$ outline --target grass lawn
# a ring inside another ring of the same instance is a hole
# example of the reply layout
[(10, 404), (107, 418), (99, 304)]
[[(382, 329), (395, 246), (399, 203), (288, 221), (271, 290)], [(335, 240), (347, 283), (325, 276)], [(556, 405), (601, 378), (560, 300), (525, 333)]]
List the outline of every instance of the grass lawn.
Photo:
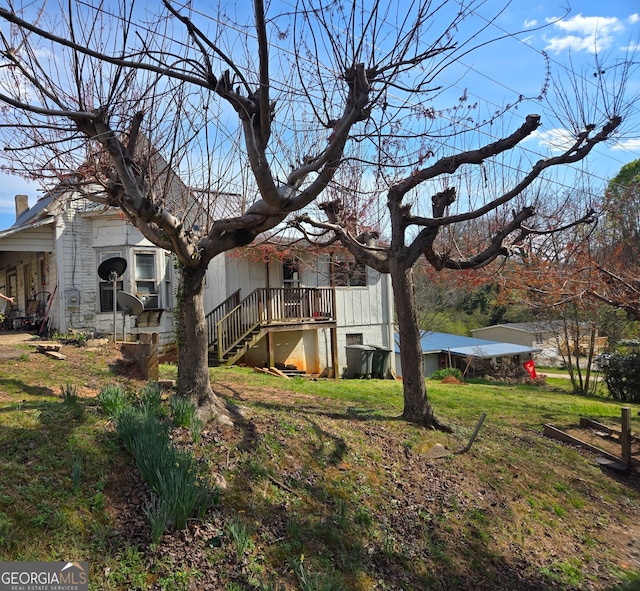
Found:
[[(575, 397), (567, 380), (549, 377), (546, 387), (488, 383), (450, 384), (428, 381), (429, 397), (440, 418), (452, 426), (453, 434), (425, 430), (398, 420), (402, 407), (402, 385), (400, 381), (280, 379), (239, 368), (210, 370), (214, 390), (240, 408), (244, 417), (233, 428), (211, 423), (196, 434), (185, 427), (172, 430), (174, 444), (192, 452), (217, 494), (204, 518), (191, 520), (185, 530), (167, 532), (153, 545), (148, 513), (151, 494), (95, 397), (104, 385), (119, 383), (133, 402), (145, 383), (116, 374), (111, 368), (118, 352), (109, 346), (95, 351), (69, 346), (66, 361), (52, 360), (25, 347), (0, 358), (0, 561), (88, 560), (91, 590), (163, 589), (282, 590), (500, 590), (630, 590), (638, 587), (640, 544), (640, 479), (636, 473), (620, 474), (601, 470), (591, 454), (543, 437), (542, 425), (569, 426), (586, 416), (613, 425), (620, 421), (620, 404), (605, 397)], [(475, 444), (467, 453), (454, 453), (464, 448), (482, 412), (487, 416)], [(450, 453), (436, 460), (429, 456), (435, 445), (444, 446)], [(633, 431), (640, 432), (639, 406), (632, 405)], [(175, 378), (175, 366), (161, 365), (161, 378)]]

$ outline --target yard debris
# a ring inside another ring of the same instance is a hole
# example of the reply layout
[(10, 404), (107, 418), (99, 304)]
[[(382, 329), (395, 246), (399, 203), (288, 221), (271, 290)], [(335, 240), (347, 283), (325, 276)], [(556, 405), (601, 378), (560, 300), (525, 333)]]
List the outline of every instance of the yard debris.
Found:
[(287, 375), (282, 371), (276, 367), (271, 367), (270, 366), (269, 371), (275, 375), (288, 379), (290, 379), (288, 375)]
[(59, 352), (62, 345), (55, 343), (43, 343), (36, 346), (36, 352), (44, 354), (50, 357), (59, 360), (65, 360), (67, 356)]
[(42, 353), (46, 352), (47, 351), (54, 351), (59, 352), (61, 348), (61, 345), (57, 343), (41, 343), (36, 346), (36, 348), (37, 352)]
[(466, 453), (471, 447), (477, 436), (486, 416), (486, 413), (482, 413), (478, 421), (470, 439), (467, 445), (461, 450), (456, 453)]
[(254, 367), (254, 371), (257, 372), (275, 376), (280, 377), (286, 379), (291, 379), (285, 373), (274, 367), (266, 368)]
[(429, 459), (434, 459), (446, 457), (452, 455), (453, 453), (445, 448), (445, 446), (437, 442), (430, 450), (426, 452), (425, 457)]

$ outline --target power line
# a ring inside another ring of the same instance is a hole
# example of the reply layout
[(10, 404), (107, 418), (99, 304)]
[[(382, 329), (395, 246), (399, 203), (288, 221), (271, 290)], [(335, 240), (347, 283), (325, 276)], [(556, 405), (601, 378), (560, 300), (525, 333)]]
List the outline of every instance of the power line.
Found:
[[(256, 39), (252, 31), (223, 21), (212, 15), (207, 15), (200, 11), (192, 10), (198, 16), (247, 36)], [(473, 67), (459, 62), (477, 75), (485, 78), (495, 85), (505, 89), (517, 96), (517, 92), (506, 84)], [(85, 1), (79, 0), (78, 4), (93, 9), (96, 13), (100, 13), (125, 23), (126, 19), (121, 15), (117, 15), (103, 6), (95, 7)], [(284, 52), (294, 59), (304, 60), (312, 64), (312, 60), (298, 54), (286, 47), (277, 45), (270, 40), (270, 46), (279, 51)], [(433, 143), (439, 143), (442, 149), (455, 150), (460, 148), (452, 144), (432, 138)], [(467, 131), (475, 131), (493, 140), (498, 139), (498, 136), (493, 135), (485, 129), (478, 127)], [(544, 56), (544, 54), (512, 34), (511, 37), (531, 50)], [(542, 159), (544, 155), (525, 146), (519, 146), (520, 149)], [(484, 20), (504, 33), (509, 33), (473, 10), (472, 11), (475, 16)], [(296, 89), (283, 81), (279, 81), (279, 89), (292, 92)], [(486, 104), (501, 107), (489, 99), (485, 99), (474, 93), (469, 93)], [(590, 171), (583, 172), (591, 178), (602, 182), (607, 180)], [(446, 114), (440, 114), (442, 118), (450, 124), (458, 124), (459, 122), (452, 118), (447, 117)], [(172, 38), (172, 42), (186, 49), (190, 48), (188, 44)], [(151, 34), (155, 31), (141, 24), (136, 24), (141, 30)], [(450, 88), (456, 88), (462, 91), (462, 87), (455, 83), (449, 83), (445, 81)], [(562, 63), (552, 60), (567, 72), (570, 72)], [(322, 62), (319, 66), (331, 73), (331, 70)], [(511, 170), (523, 173), (519, 169), (502, 164)], [(563, 185), (557, 181), (551, 180), (564, 188), (571, 188), (567, 185)], [(610, 159), (616, 161), (611, 155), (606, 156)], [(583, 78), (579, 77), (586, 82), (591, 82)]]

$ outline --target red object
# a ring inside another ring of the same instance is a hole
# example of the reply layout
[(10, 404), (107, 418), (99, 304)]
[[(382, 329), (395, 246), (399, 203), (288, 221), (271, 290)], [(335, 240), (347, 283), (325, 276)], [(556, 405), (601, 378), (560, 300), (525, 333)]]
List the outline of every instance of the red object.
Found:
[(536, 372), (534, 362), (533, 360), (529, 360), (524, 363), (524, 367), (531, 377), (533, 379), (535, 379), (537, 375)]

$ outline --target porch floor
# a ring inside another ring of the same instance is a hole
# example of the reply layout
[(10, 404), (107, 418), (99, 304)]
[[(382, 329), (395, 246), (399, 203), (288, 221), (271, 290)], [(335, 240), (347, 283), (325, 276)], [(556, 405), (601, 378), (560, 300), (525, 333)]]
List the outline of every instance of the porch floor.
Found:
[(0, 345), (7, 345), (18, 344), (27, 342), (31, 341), (40, 340), (37, 334), (26, 331), (0, 330)]

